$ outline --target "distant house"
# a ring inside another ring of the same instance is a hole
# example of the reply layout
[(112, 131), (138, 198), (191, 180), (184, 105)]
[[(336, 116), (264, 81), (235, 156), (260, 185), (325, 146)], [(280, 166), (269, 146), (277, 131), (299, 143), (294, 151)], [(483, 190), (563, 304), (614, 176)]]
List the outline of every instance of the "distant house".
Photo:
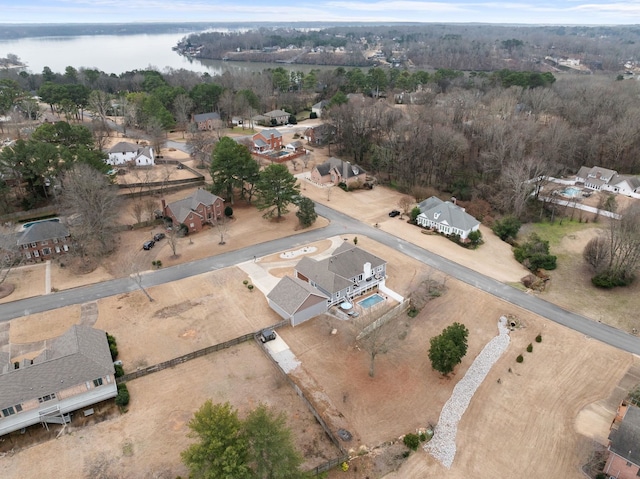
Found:
[(448, 235), (458, 235), (461, 240), (466, 240), (470, 232), (479, 230), (480, 223), (477, 219), (465, 212), (465, 209), (449, 201), (443, 201), (438, 198), (433, 196), (417, 205), (421, 212), (416, 219), (417, 224), (423, 227), (433, 229), (441, 233)]
[(620, 407), (618, 412), (622, 419), (619, 423), (617, 419), (613, 423), (609, 437), (610, 442), (608, 447), (610, 454), (605, 465), (604, 471), (607, 477), (614, 477), (618, 479), (636, 479), (640, 474), (640, 408), (632, 405), (623, 403)]
[(584, 183), (584, 187), (595, 190), (601, 190), (603, 186), (608, 184), (617, 174), (617, 171), (599, 167), (581, 167), (576, 176), (576, 182)]
[(146, 146), (146, 147), (127, 142), (119, 142), (108, 151), (108, 159), (105, 160), (107, 164), (115, 166), (129, 164), (134, 164), (137, 166), (153, 166), (155, 163), (153, 148)]
[(308, 283), (328, 297), (327, 307), (353, 298), (375, 288), (385, 280), (386, 272), (386, 262), (380, 258), (352, 244), (345, 242), (338, 247), (329, 258), (318, 260), (308, 257), (302, 258), (295, 267), (295, 277)]
[(311, 111), (316, 114), (318, 118), (321, 118), (324, 109), (328, 106), (330, 102), (327, 100), (323, 100), (313, 105)]
[(193, 195), (168, 204), (162, 198), (162, 207), (163, 215), (167, 218), (171, 218), (175, 227), (181, 224), (185, 224), (190, 232), (200, 232), (206, 223), (212, 224), (224, 215), (224, 200), (219, 197), (199, 188)]
[(61, 424), (69, 422), (68, 413), (117, 396), (117, 390), (113, 364), (105, 332), (87, 326), (75, 325), (61, 336), (46, 341), (44, 350), (32, 359), (24, 359), (14, 362), (8, 352), (0, 351), (0, 436), (39, 423), (54, 423)]
[(333, 184), (345, 183), (348, 187), (356, 183), (363, 184), (366, 180), (366, 171), (357, 165), (353, 165), (349, 162), (333, 157), (325, 162), (316, 166), (312, 169), (310, 177), (313, 182), (320, 184), (335, 183)]
[(575, 179), (576, 183), (582, 183), (587, 189), (607, 191), (614, 193), (628, 195), (640, 194), (640, 177), (632, 175), (620, 175), (617, 171), (599, 167), (586, 167), (582, 166), (576, 175)]
[(297, 152), (298, 151), (302, 151), (304, 148), (303, 143), (299, 140), (295, 140), (290, 143), (286, 144), (284, 148), (289, 151)]
[(322, 124), (317, 126), (308, 128), (305, 130), (303, 136), (306, 141), (313, 145), (322, 146), (330, 143), (335, 134), (335, 129), (332, 125), (326, 124)]
[(273, 110), (263, 114), (270, 120), (270, 124), (274, 124), (274, 119), (276, 125), (282, 125), (288, 123), (290, 115), (287, 111), (279, 110)]
[(285, 276), (278, 283), (267, 295), (267, 299), (270, 307), (280, 315), (284, 319), (290, 320), (290, 325), (295, 326), (327, 311), (328, 305), (328, 297), (307, 282), (295, 277)]
[(282, 148), (283, 140), (283, 136), (277, 129), (269, 128), (270, 129), (265, 129), (253, 135), (253, 149), (257, 152), (263, 152), (275, 150), (279, 150)]
[(209, 113), (198, 114), (193, 116), (193, 121), (197, 126), (198, 129), (202, 131), (213, 131), (218, 129), (222, 127), (222, 122), (219, 114), (215, 112), (211, 112)]
[(64, 254), (68, 253), (72, 244), (69, 231), (66, 225), (58, 221), (51, 220), (36, 222), (24, 229), (24, 231), (18, 234), (17, 240), (17, 244), (25, 259), (31, 261), (45, 261)]

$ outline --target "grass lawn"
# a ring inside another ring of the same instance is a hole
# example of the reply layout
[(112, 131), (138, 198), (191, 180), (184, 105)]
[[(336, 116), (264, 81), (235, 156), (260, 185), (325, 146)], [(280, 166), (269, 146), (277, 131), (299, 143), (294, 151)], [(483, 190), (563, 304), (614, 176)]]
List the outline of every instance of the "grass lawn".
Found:
[(536, 223), (532, 223), (523, 225), (518, 235), (520, 242), (531, 233), (536, 233), (543, 239), (549, 241), (550, 247), (558, 246), (566, 236), (575, 234), (589, 228), (602, 228), (605, 223), (592, 223), (580, 222), (577, 220), (562, 219), (552, 223), (547, 221)]

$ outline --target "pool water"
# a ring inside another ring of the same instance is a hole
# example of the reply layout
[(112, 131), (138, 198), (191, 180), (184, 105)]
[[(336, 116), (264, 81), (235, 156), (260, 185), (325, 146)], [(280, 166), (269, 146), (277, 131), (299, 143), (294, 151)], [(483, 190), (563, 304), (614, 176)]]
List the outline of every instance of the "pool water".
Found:
[(576, 197), (580, 195), (582, 191), (580, 188), (574, 187), (568, 187), (563, 189), (560, 193), (562, 195), (566, 197), (572, 197), (570, 198)]
[(380, 302), (384, 301), (384, 298), (378, 294), (374, 294), (374, 295), (368, 297), (363, 300), (358, 302), (359, 305), (365, 308), (369, 308)]
[(50, 218), (52, 219), (41, 220), (25, 223), (21, 226), (21, 230), (28, 228), (34, 224), (38, 223), (47, 222), (60, 222), (60, 219), (58, 218)]

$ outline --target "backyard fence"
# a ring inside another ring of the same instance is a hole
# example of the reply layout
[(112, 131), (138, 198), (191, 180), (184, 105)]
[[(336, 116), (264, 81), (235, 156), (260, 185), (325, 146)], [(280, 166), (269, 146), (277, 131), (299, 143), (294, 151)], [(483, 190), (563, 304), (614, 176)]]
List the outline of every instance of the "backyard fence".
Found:
[(410, 303), (408, 300), (404, 300), (404, 301), (394, 307), (384, 314), (379, 318), (366, 327), (360, 332), (356, 338), (357, 341), (365, 337), (398, 315), (402, 313), (408, 309)]
[(170, 360), (137, 370), (119, 377), (116, 381), (118, 384), (136, 379), (186, 362), (236, 345), (250, 340), (255, 337), (255, 333), (249, 333), (222, 343), (217, 344), (174, 358)]

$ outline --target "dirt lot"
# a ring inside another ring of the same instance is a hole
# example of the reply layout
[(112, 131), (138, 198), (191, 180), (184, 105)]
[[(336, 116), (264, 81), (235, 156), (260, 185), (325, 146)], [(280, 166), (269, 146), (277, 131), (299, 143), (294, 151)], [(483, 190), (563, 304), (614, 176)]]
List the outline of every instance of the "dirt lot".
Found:
[(245, 343), (234, 348), (194, 360), (178, 367), (135, 380), (128, 385), (132, 400), (127, 413), (101, 423), (82, 428), (70, 428), (60, 437), (0, 459), (0, 477), (20, 477), (26, 479), (51, 476), (51, 471), (58, 471), (53, 476), (71, 479), (104, 477), (133, 479), (150, 478), (173, 479), (178, 476), (187, 477), (187, 471), (180, 461), (180, 454), (190, 443), (187, 424), (195, 411), (209, 398), (216, 402), (230, 401), (242, 416), (261, 402), (286, 413), (299, 449), (305, 456), (305, 466), (312, 467), (336, 456), (337, 452), (313, 417), (270, 362), (254, 343)]

